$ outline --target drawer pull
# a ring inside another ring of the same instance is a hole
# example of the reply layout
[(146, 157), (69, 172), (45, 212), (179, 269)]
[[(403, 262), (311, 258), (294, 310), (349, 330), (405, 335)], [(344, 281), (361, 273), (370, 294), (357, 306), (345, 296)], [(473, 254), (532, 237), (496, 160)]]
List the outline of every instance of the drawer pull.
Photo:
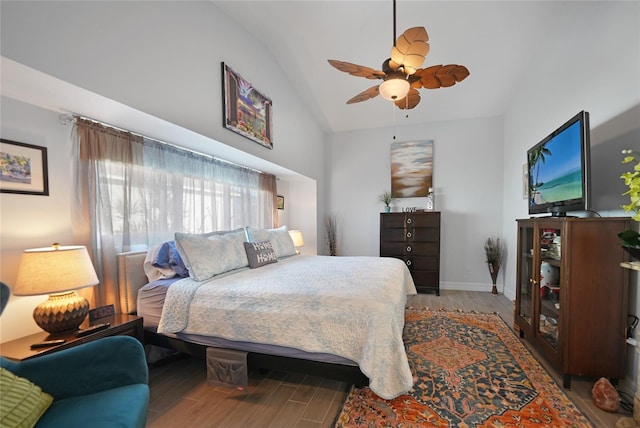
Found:
[(412, 237), (412, 233), (411, 232), (407, 232), (406, 236), (407, 238), (411, 238)]
[(411, 246), (407, 246), (406, 250), (408, 251), (406, 252), (411, 252), (412, 251), (412, 247)]
[(412, 265), (412, 261), (411, 260), (407, 260), (406, 263), (407, 266), (411, 266)]
[(412, 219), (410, 218), (409, 218), (406, 220), (407, 224), (411, 224), (412, 223)]

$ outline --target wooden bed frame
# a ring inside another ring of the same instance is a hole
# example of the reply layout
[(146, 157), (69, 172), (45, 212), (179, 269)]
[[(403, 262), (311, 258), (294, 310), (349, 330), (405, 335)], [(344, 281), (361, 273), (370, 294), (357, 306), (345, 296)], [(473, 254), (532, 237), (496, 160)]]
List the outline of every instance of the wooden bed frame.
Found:
[[(369, 380), (361, 371), (358, 366), (330, 363), (261, 353), (247, 352), (247, 359), (249, 368), (295, 372), (329, 378), (349, 383), (361, 387), (369, 384)], [(129, 252), (117, 254), (118, 262), (118, 284), (120, 295), (120, 302), (123, 313), (136, 314), (137, 291), (148, 282), (143, 267), (146, 252)], [(155, 345), (171, 349), (200, 358), (205, 360), (207, 346), (160, 334), (145, 328), (144, 333), (145, 344)]]

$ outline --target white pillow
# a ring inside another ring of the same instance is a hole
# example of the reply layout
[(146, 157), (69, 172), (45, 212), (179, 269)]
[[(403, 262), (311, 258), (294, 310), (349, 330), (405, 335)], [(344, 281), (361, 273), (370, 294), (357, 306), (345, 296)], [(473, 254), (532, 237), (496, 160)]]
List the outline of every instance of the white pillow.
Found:
[(272, 246), (277, 258), (280, 258), (295, 255), (296, 253), (295, 247), (292, 239), (288, 232), (288, 227), (285, 225), (275, 229), (260, 229), (251, 227), (247, 227), (247, 236), (250, 242), (271, 241)]
[(243, 239), (246, 239), (246, 231), (244, 227), (241, 228), (239, 228), (231, 230), (226, 230), (210, 232), (201, 234), (197, 234), (196, 236), (207, 237), (215, 236), (234, 235), (234, 236), (239, 233), (243, 235)]
[(243, 244), (246, 239), (244, 228), (233, 231), (229, 231), (200, 235), (181, 233), (175, 233), (176, 246), (192, 278), (198, 281), (203, 281), (222, 273), (243, 267), (248, 266), (248, 260)]

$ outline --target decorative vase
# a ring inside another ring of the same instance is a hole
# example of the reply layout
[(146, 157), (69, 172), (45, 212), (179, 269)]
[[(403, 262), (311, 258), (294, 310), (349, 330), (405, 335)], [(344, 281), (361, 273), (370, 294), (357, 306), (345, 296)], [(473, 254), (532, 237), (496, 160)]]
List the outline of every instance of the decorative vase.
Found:
[(390, 206), (385, 206), (384, 210), (386, 214), (387, 213), (390, 213)]
[(426, 209), (429, 211), (433, 211), (434, 209), (434, 199), (433, 188), (429, 188), (428, 191), (428, 193), (426, 199)]
[(498, 293), (496, 284), (497, 282), (497, 278), (500, 266), (499, 263), (495, 262), (497, 263), (488, 263), (488, 266), (492, 281), (492, 294), (497, 295)]

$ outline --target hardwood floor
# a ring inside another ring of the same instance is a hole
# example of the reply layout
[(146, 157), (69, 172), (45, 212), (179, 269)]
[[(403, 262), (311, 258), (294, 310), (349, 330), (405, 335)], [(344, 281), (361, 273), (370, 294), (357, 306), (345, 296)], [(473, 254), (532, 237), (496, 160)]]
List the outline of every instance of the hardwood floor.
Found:
[[(350, 386), (345, 383), (319, 377), (274, 371), (266, 373), (255, 371), (250, 372), (249, 386), (246, 392), (207, 386), (205, 361), (190, 357), (180, 357), (150, 369), (150, 382), (151, 396), (147, 426), (152, 428), (177, 427), (214, 427), (229, 428), (248, 427), (309, 428), (332, 427)], [(495, 296), (488, 293), (457, 291), (441, 291), (441, 295), (421, 294), (410, 299), (407, 306), (418, 308), (473, 310), (479, 312), (497, 312), (509, 326), (513, 327), (513, 303), (502, 295)], [(597, 427), (614, 427), (617, 420), (624, 415), (604, 412), (593, 405), (590, 392), (595, 379), (572, 378), (572, 390), (564, 391)], [(547, 364), (533, 349), (532, 352), (552, 376), (558, 385), (562, 384), (561, 376)]]

